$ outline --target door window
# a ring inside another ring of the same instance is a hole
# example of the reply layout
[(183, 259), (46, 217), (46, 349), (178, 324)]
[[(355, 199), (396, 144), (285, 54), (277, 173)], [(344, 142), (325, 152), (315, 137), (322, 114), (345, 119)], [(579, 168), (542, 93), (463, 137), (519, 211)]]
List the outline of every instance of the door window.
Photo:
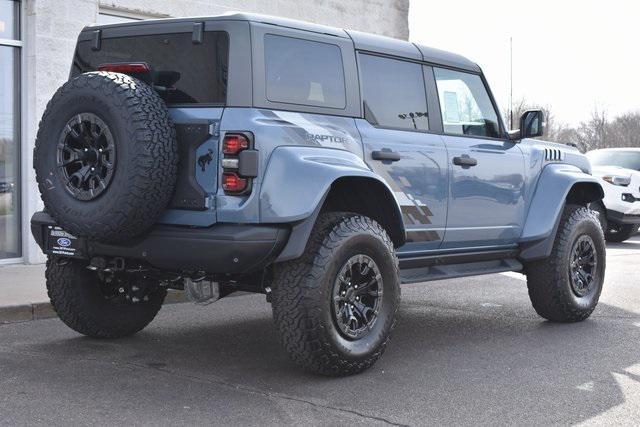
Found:
[(365, 118), (374, 125), (390, 128), (423, 131), (428, 130), (428, 116), (423, 73), (421, 65), (414, 63), (370, 55), (360, 54), (359, 63), (365, 112)]
[(448, 134), (455, 134), (497, 138), (501, 137), (500, 127), (498, 117), (485, 86), (479, 75), (439, 68), (434, 68), (435, 77), (437, 85), (443, 121), (444, 132)]

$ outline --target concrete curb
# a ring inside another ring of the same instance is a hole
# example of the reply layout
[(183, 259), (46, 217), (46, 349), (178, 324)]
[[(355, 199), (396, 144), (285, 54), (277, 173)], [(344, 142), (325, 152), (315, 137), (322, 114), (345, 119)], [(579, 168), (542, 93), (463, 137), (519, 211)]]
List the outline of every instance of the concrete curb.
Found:
[[(49, 302), (39, 302), (37, 303), (29, 303), (7, 306), (0, 306), (0, 324), (18, 323), (28, 321), (46, 319), (58, 316)], [(183, 291), (169, 290), (164, 303), (169, 304), (187, 302), (186, 296)]]

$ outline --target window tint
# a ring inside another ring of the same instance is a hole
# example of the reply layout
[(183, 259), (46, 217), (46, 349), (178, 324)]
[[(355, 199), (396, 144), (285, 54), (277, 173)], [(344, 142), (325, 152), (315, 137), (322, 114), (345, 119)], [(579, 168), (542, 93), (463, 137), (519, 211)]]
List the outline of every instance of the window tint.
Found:
[(359, 58), (359, 62), (363, 91), (363, 98), (365, 106), (365, 118), (374, 125), (401, 129), (422, 130), (428, 130), (427, 107), (423, 74), (421, 65), (414, 63), (369, 55), (361, 54)]
[(482, 80), (478, 75), (438, 68), (434, 68), (445, 133), (493, 137), (501, 137), (498, 117)]
[(265, 35), (264, 41), (266, 77), (266, 96), (269, 101), (276, 102), (344, 109), (346, 106), (345, 83), (341, 51), (338, 46), (330, 44), (274, 35)]
[(152, 68), (152, 78), (158, 92), (168, 104), (191, 104), (195, 103), (224, 104), (226, 100), (228, 64), (228, 35), (224, 32), (205, 32), (201, 44), (192, 44), (192, 33), (183, 33), (114, 38), (102, 38), (100, 51), (92, 51), (90, 41), (79, 41), (72, 71), (73, 75), (97, 69), (101, 64), (125, 62), (146, 62)]

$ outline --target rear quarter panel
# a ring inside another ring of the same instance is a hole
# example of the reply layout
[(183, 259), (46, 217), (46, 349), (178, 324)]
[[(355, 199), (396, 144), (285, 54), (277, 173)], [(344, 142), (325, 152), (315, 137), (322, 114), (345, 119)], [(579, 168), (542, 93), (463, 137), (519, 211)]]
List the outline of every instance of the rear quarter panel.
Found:
[[(248, 197), (228, 196), (220, 188), (216, 197), (217, 205), (218, 222), (244, 222), (248, 223), (269, 222), (289, 222), (301, 219), (311, 214), (323, 195), (314, 184), (318, 183), (321, 177), (317, 175), (312, 179), (311, 170), (314, 165), (334, 163), (352, 164), (351, 169), (368, 169), (362, 160), (363, 150), (354, 119), (346, 117), (261, 109), (235, 108), (225, 108), (220, 127), (221, 139), (227, 131), (251, 131), (255, 139), (255, 147), (259, 153), (259, 176), (254, 180), (252, 193)], [(294, 162), (292, 157), (289, 164), (285, 159), (289, 154), (284, 154), (271, 162), (274, 151), (279, 147), (297, 147), (322, 148), (327, 150), (314, 150), (312, 155), (307, 151), (296, 151), (301, 156), (306, 158), (300, 162)], [(292, 183), (285, 187), (274, 183)], [(351, 173), (345, 168), (345, 175)], [(300, 186), (300, 182), (305, 182), (305, 186)]]

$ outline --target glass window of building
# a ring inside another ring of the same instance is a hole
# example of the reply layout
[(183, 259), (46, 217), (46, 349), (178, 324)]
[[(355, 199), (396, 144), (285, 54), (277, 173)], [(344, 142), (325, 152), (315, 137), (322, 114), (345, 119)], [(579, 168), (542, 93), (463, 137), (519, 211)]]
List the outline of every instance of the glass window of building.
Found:
[(0, 0), (0, 259), (20, 258), (21, 254), (20, 191), (20, 61), (21, 50), (19, 22), (20, 3), (12, 0)]

